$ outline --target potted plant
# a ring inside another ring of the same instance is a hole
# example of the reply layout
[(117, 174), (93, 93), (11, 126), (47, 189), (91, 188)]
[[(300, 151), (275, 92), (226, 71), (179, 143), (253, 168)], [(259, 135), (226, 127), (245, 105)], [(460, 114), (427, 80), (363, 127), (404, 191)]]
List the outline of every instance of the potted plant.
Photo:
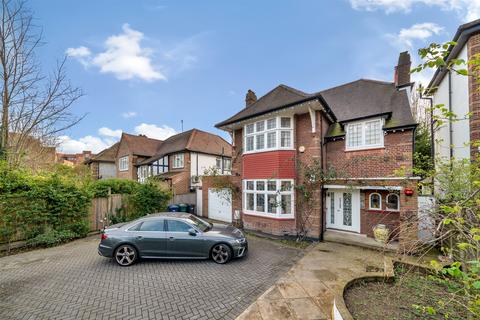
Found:
[(382, 224), (378, 224), (373, 228), (374, 236), (375, 240), (382, 243), (386, 244), (388, 242), (390, 235), (390, 231), (388, 227), (386, 225)]

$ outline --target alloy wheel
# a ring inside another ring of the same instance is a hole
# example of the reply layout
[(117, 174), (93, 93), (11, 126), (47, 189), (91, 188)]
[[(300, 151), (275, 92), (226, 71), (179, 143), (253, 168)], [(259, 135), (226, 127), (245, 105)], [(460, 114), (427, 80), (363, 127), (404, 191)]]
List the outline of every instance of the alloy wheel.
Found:
[(218, 244), (213, 247), (211, 257), (212, 255), (212, 258), (216, 263), (223, 264), (229, 261), (229, 260), (231, 256), (231, 250), (227, 245), (223, 244)]
[(137, 257), (136, 252), (136, 251), (132, 246), (128, 245), (122, 245), (116, 250), (115, 255), (115, 259), (118, 264), (122, 266), (128, 266), (134, 263)]

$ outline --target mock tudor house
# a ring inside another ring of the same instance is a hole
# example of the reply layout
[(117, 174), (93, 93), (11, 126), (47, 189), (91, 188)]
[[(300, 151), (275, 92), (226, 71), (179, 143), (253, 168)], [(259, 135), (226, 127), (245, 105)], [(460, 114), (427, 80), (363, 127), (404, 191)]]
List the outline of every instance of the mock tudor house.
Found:
[(402, 52), (395, 70), (394, 82), (390, 82), (362, 79), (311, 94), (283, 85), (278, 86), (257, 100), (255, 94), (248, 90), (245, 108), (215, 126), (230, 133), (233, 141), (232, 181), (241, 191), (241, 197), (232, 203), (232, 215), (241, 217), (245, 229), (276, 235), (295, 235), (302, 216), (299, 191), (294, 186), (303, 184), (303, 177), (299, 163), (308, 163), (314, 160), (319, 161), (325, 171), (329, 170), (338, 173), (319, 188), (314, 215), (310, 219), (308, 238), (321, 239), (326, 229), (372, 237), (374, 225), (386, 224), (392, 232), (392, 237), (404, 243), (416, 238), (416, 231), (406, 225), (416, 216), (417, 210), (416, 178), (412, 176), (415, 122), (411, 114), (410, 91), (413, 85), (410, 81), (410, 55), (406, 52)]
[(198, 129), (191, 129), (191, 130), (171, 136), (163, 142), (154, 155), (142, 161), (137, 164), (138, 172), (138, 180), (141, 182), (145, 181), (148, 177), (155, 176), (160, 179), (168, 181), (172, 190), (175, 195), (187, 194), (192, 192), (201, 187), (202, 182), (200, 177), (205, 174), (206, 169), (215, 168), (219, 174), (229, 175), (231, 168), (231, 145), (221, 137)]
[[(437, 69), (428, 87), (432, 93), (433, 101), (433, 105), (438, 105), (442, 104), (444, 108), (454, 113), (460, 119), (457, 121), (446, 121), (434, 131), (434, 148), (436, 159), (447, 161), (453, 158), (458, 159), (475, 159), (479, 152), (479, 147), (469, 142), (474, 141), (480, 141), (480, 87), (473, 77), (463, 76), (445, 69)], [(449, 48), (450, 53), (447, 58), (447, 61), (454, 58), (466, 61), (474, 59), (474, 56), (480, 54), (480, 19), (461, 25), (458, 29), (452, 41), (456, 42), (456, 45)], [(470, 65), (470, 75), (474, 72), (473, 65)]]

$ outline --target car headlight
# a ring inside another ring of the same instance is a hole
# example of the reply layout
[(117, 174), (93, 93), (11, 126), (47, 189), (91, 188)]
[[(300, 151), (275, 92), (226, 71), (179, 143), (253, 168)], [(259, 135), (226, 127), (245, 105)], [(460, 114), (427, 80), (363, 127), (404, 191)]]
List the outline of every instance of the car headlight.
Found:
[(232, 242), (238, 244), (242, 244), (246, 242), (246, 239), (244, 238), (238, 238), (240, 239), (236, 239), (232, 240)]

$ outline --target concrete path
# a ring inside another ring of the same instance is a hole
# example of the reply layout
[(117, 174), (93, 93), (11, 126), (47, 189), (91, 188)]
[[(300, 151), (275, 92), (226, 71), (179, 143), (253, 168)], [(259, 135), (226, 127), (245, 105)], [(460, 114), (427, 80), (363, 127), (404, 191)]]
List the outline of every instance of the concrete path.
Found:
[(236, 320), (303, 319), (330, 319), (334, 296), (340, 294), (345, 284), (352, 279), (370, 273), (374, 274), (382, 273), (385, 267), (384, 256), (381, 252), (347, 245), (325, 242), (316, 245), (295, 265), (289, 271), (286, 275), (281, 278), (240, 315)]

